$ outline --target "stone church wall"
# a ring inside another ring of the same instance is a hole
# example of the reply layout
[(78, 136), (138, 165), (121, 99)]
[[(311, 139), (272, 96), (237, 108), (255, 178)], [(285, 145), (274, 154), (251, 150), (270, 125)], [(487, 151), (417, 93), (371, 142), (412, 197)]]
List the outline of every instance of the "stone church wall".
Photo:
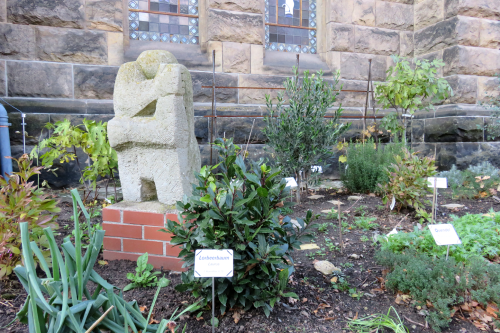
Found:
[[(114, 82), (119, 66), (125, 62), (135, 60), (142, 51), (150, 49), (168, 50), (189, 69), (193, 79), (196, 132), (203, 163), (208, 162), (209, 118), (205, 117), (211, 113), (211, 89), (201, 88), (212, 83), (212, 51), (215, 50), (216, 85), (231, 87), (281, 87), (296, 62), (295, 52), (266, 51), (265, 0), (198, 0), (199, 44), (189, 45), (129, 39), (128, 0), (0, 0), (0, 95), (13, 105), (27, 113), (28, 150), (50, 133), (41, 130), (44, 123), (66, 119), (78, 123), (84, 118), (107, 121), (113, 117), (112, 101)], [(500, 166), (499, 143), (486, 142), (484, 133), (475, 126), (484, 124), (490, 112), (477, 104), (487, 100), (486, 94), (498, 92), (495, 74), (500, 73), (500, 1), (492, 0), (316, 0), (317, 27), (317, 53), (300, 55), (300, 70), (322, 70), (328, 80), (339, 69), (344, 89), (366, 90), (368, 77), (368, 58), (373, 60), (372, 78), (377, 81), (385, 80), (385, 72), (392, 62), (390, 54), (430, 59), (441, 58), (446, 64), (440, 74), (450, 82), (456, 94), (431, 112), (418, 113), (413, 122), (412, 145), (425, 152), (437, 152), (439, 166), (448, 169), (454, 162), (463, 167), (484, 157)], [(265, 94), (277, 95), (275, 90), (221, 89), (217, 93), (217, 115), (266, 115)], [(216, 136), (234, 137), (237, 143), (246, 143), (253, 123), (250, 152), (256, 157), (263, 156), (262, 118), (232, 117), (218, 119)], [(366, 95), (361, 93), (343, 92), (338, 96), (347, 116), (360, 116), (364, 110)], [(19, 114), (7, 107), (12, 125), (10, 130), (14, 156), (22, 151)], [(79, 179), (72, 164), (60, 167), (58, 178), (48, 176), (53, 186), (64, 186)], [(353, 124), (346, 139), (358, 137), (363, 122), (359, 119), (349, 119)], [(336, 175), (334, 159), (329, 174)]]

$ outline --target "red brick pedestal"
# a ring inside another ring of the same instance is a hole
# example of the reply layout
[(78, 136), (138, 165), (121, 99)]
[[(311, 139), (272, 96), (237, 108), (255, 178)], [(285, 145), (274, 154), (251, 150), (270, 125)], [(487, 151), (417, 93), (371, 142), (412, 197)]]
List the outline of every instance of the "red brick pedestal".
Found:
[(183, 262), (177, 256), (180, 251), (180, 247), (171, 245), (169, 241), (173, 236), (168, 233), (160, 232), (159, 229), (163, 229), (167, 219), (178, 221), (176, 211), (169, 209), (164, 205), (158, 202), (144, 202), (140, 203), (132, 202), (122, 202), (109, 206), (103, 209), (102, 213), (103, 219), (103, 228), (105, 231), (103, 256), (105, 260), (113, 260), (124, 259), (136, 261), (138, 257), (148, 251), (149, 261), (155, 268), (163, 268), (164, 270), (183, 271), (182, 267)]

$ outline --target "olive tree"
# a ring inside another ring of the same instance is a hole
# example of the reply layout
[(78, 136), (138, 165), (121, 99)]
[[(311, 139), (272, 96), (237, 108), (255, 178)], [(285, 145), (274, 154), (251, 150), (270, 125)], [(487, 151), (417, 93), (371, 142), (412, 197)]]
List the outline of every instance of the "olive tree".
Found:
[[(270, 95), (266, 95), (266, 100), (268, 116), (264, 118), (266, 125), (263, 131), (268, 138), (267, 145), (273, 149), (273, 156), (276, 162), (286, 176), (293, 176), (300, 184), (300, 171), (304, 172), (306, 183), (313, 165), (325, 166), (328, 158), (333, 155), (332, 147), (336, 144), (341, 134), (349, 128), (350, 124), (339, 122), (342, 111), (341, 106), (331, 113), (331, 118), (325, 118), (329, 108), (333, 107), (339, 94), (339, 79), (340, 73), (335, 74), (332, 84), (324, 80), (322, 71), (312, 74), (305, 70), (303, 77), (299, 80), (297, 68), (293, 67), (294, 77), (286, 79), (284, 86), (288, 101), (286, 105), (283, 91), (277, 95), (277, 104), (273, 106)], [(297, 191), (297, 198), (300, 203), (300, 191)]]

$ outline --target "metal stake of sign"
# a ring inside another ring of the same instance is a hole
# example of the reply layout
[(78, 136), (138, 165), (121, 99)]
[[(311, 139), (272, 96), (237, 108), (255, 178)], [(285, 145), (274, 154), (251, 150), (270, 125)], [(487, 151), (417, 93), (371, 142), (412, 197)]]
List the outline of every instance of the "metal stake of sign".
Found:
[(225, 249), (226, 250), (204, 249), (198, 249), (195, 253), (195, 261), (194, 276), (199, 278), (208, 277), (212, 277), (212, 317), (211, 321), (212, 327), (212, 333), (214, 333), (216, 320), (215, 315), (215, 277), (220, 277), (229, 278), (233, 276), (233, 250)]
[(448, 245), (447, 248), (446, 260), (448, 260), (449, 252), (450, 245)]
[(212, 333), (216, 332), (215, 331), (215, 296), (214, 287), (215, 283), (214, 282), (214, 277), (212, 277)]

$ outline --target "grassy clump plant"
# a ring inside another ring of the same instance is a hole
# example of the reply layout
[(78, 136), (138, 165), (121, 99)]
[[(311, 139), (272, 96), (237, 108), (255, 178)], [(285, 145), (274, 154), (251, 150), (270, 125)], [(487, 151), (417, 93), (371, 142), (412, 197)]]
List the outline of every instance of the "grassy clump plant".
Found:
[(231, 139), (217, 139), (214, 146), (219, 150), (221, 163), (216, 166), (204, 166), (197, 175), (198, 183), (193, 186), (193, 194), (177, 204), (180, 223), (169, 220), (165, 231), (173, 234), (172, 244), (181, 245), (182, 250), (179, 255), (188, 270), (181, 275), (182, 282), (175, 289), (182, 292), (190, 291), (194, 297), (202, 297), (202, 308), (212, 301), (211, 285), (212, 278), (194, 278), (194, 254), (197, 249), (234, 249), (234, 273), (232, 278), (215, 278), (216, 297), (222, 314), (232, 307), (239, 306), (247, 310), (253, 307), (262, 309), (267, 316), (281, 297), (298, 297), (295, 293), (285, 291), (289, 275), (294, 272), (293, 259), (290, 254), (293, 250), (299, 248), (302, 241), (310, 240), (312, 236), (306, 230), (312, 220), (316, 217), (309, 211), (305, 219), (296, 219), (303, 229), (295, 228), (289, 217), (280, 218), (281, 208), (288, 207), (293, 204), (285, 200), (290, 192), (281, 176), (281, 169), (268, 167), (263, 160), (250, 163), (250, 168), (246, 165), (239, 147), (233, 144)]
[[(348, 322), (348, 328), (354, 332), (359, 333), (366, 333), (379, 332), (379, 330), (384, 329), (392, 330), (395, 333), (408, 333), (409, 331), (404, 325), (396, 310), (391, 306), (386, 314), (374, 314), (363, 318), (355, 319)], [(391, 311), (394, 312), (396, 317), (391, 316)]]
[[(28, 294), (25, 304), (17, 314), (16, 318), (21, 322), (29, 325), (29, 331), (33, 333), (106, 332), (121, 333), (126, 332), (163, 333), (169, 327), (173, 333), (175, 329), (173, 321), (183, 313), (169, 319), (163, 319), (159, 324), (149, 325), (149, 318), (159, 293), (158, 289), (152, 304), (148, 319), (144, 318), (136, 301), (126, 302), (123, 298), (123, 293), (117, 288), (106, 281), (100, 276), (93, 269), (101, 248), (105, 232), (98, 229), (91, 237), (91, 241), (83, 257), (77, 206), (79, 205), (90, 224), (90, 219), (76, 189), (71, 191), (73, 204), (75, 228), (76, 232), (75, 243), (71, 242), (69, 238), (64, 239), (62, 246), (58, 248), (51, 228), (42, 229), (50, 246), (50, 259), (52, 263), (52, 269), (49, 268), (48, 263), (35, 242), (30, 242), (29, 235), (29, 226), (27, 222), (20, 223), (24, 266), (18, 266), (13, 270)], [(40, 262), (40, 266), (45, 274), (44, 278), (38, 277), (34, 261), (35, 256)], [(158, 288), (168, 285), (168, 280), (163, 278), (160, 282)], [(197, 309), (195, 304), (186, 308), (183, 312)]]

